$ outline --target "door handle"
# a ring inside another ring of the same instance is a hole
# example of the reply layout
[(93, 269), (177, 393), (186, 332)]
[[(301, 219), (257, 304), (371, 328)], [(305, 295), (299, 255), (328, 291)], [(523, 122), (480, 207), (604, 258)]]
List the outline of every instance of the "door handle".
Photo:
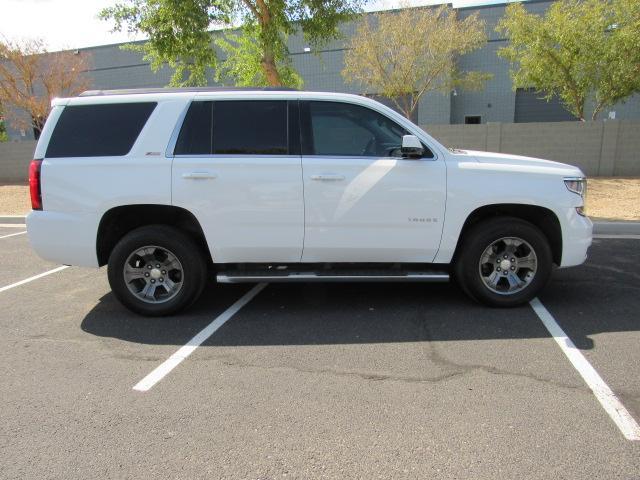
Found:
[(312, 175), (310, 178), (313, 180), (322, 181), (340, 181), (345, 179), (346, 178), (342, 175), (334, 174), (320, 174), (316, 175)]
[(199, 171), (195, 172), (185, 173), (182, 174), (182, 178), (187, 179), (214, 179), (218, 176), (217, 175), (209, 172), (203, 171)]

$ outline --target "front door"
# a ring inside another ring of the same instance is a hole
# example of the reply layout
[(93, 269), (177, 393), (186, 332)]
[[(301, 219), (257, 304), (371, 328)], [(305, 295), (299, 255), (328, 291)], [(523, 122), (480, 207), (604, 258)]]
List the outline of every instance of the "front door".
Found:
[[(172, 197), (174, 205), (185, 208), (194, 214), (201, 224), (214, 261), (218, 263), (253, 262), (299, 262), (302, 254), (304, 227), (304, 211), (299, 144), (297, 137), (297, 103), (283, 100), (217, 100), (213, 101), (194, 101), (189, 108), (175, 146), (172, 173)], [(296, 133), (290, 145), (289, 128)]]
[(304, 196), (305, 194), (305, 235), (302, 262), (432, 262), (438, 250), (443, 226), (446, 189), (445, 161), (436, 158), (429, 152), (419, 159), (401, 158), (400, 149), (403, 135), (409, 132), (389, 118), (365, 106), (338, 102), (311, 101), (301, 103)]

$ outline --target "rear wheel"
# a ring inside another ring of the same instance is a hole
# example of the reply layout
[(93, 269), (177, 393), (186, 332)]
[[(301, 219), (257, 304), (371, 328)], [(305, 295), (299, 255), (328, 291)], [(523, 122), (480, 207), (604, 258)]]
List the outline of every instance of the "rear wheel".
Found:
[(455, 267), (455, 278), (465, 292), (480, 302), (496, 307), (510, 307), (520, 305), (529, 301), (546, 285), (552, 270), (552, 253), (547, 239), (539, 229), (531, 224), (516, 218), (504, 217), (485, 221), (475, 226), (466, 233)]
[(206, 261), (199, 247), (191, 238), (174, 228), (161, 225), (153, 225), (139, 228), (130, 232), (121, 239), (110, 254), (108, 265), (108, 276), (110, 285), (114, 293), (121, 303), (134, 312), (148, 316), (161, 316), (170, 315), (187, 307), (197, 299), (204, 288), (206, 275)]

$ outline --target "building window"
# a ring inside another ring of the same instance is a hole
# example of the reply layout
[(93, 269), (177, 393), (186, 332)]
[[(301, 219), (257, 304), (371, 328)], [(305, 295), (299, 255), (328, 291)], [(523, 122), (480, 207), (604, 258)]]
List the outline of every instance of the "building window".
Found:
[(465, 116), (464, 121), (465, 124), (481, 124), (481, 116), (476, 116), (472, 115), (470, 116)]

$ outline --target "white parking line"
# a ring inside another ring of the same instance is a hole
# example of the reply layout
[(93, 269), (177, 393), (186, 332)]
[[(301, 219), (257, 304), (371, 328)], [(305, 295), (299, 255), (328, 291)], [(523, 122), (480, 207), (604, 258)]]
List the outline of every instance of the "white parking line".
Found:
[(627, 440), (640, 441), (640, 427), (617, 397), (562, 329), (550, 313), (536, 297), (529, 303), (561, 349), (589, 387), (602, 406), (620, 430)]
[(229, 307), (214, 320), (166, 360), (134, 386), (132, 389), (143, 392), (149, 390), (191, 354), (199, 346), (213, 334), (263, 289), (268, 285), (262, 282), (254, 287)]
[(51, 274), (55, 273), (70, 267), (66, 265), (64, 265), (53, 269), (39, 274), (20, 281), (0, 288), (0, 293), (13, 288), (30, 282)]
[(0, 239), (11, 237), (24, 234), (28, 232), (25, 231), (21, 231), (23, 232), (19, 232), (5, 235), (1, 236), (0, 235)]
[(26, 228), (26, 224), (11, 224), (13, 223), (5, 224), (1, 224), (0, 222), (0, 227), (3, 228)]

